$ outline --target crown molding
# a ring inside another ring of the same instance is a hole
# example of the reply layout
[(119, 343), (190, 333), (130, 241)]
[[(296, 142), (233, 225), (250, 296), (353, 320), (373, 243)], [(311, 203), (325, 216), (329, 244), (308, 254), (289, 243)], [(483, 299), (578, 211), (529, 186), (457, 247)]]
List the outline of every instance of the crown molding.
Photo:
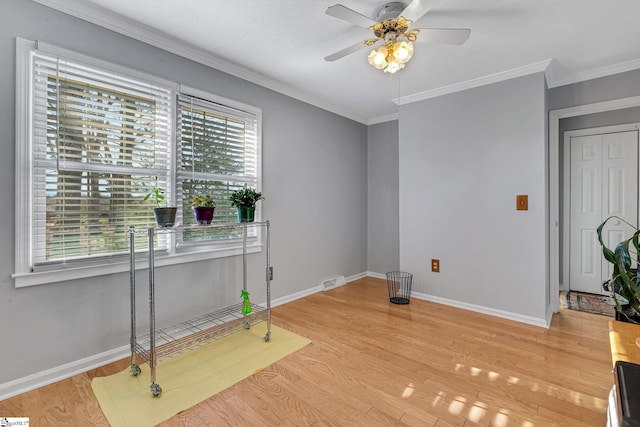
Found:
[(79, 0), (31, 0), (42, 5), (102, 27), (196, 62), (290, 97), (366, 125), (367, 119), (335, 106), (301, 91), (292, 88), (282, 83), (225, 60), (167, 34), (112, 12), (95, 4)]
[(462, 91), (499, 82), (540, 72), (546, 72), (554, 59), (547, 59), (542, 61), (489, 75), (450, 85), (406, 96), (393, 99), (393, 102), (399, 105), (403, 105)]
[(548, 87), (553, 88), (576, 83), (626, 72), (640, 69), (640, 58), (631, 60), (599, 68), (571, 74), (562, 78), (554, 79), (548, 79)]

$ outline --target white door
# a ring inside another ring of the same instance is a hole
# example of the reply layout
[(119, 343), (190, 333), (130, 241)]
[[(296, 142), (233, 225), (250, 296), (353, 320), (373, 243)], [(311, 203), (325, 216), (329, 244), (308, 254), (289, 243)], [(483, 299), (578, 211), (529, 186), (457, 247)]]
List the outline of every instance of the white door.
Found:
[[(601, 222), (609, 216), (616, 215), (636, 226), (638, 222), (638, 130), (606, 133), (588, 134), (582, 131), (570, 136), (570, 195), (569, 288), (573, 290), (598, 294), (603, 294), (602, 282), (611, 276), (611, 267), (602, 257), (601, 248), (597, 239), (596, 229)], [(631, 228), (620, 221), (610, 221), (606, 226), (605, 241), (608, 247), (615, 246), (624, 236), (629, 237)]]

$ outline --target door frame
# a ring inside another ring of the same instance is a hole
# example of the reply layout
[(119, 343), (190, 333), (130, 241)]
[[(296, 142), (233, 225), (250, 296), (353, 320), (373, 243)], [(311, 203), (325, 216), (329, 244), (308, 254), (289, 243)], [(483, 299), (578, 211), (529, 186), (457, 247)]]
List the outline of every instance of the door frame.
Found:
[(551, 313), (559, 311), (560, 272), (559, 223), (560, 219), (559, 215), (560, 209), (559, 191), (561, 183), (559, 173), (560, 168), (559, 159), (559, 121), (564, 118), (574, 117), (589, 114), (622, 109), (640, 106), (640, 96), (625, 98), (582, 105), (549, 111), (548, 126), (548, 145), (549, 149), (548, 156), (549, 165), (548, 169), (549, 195), (548, 204), (549, 208), (548, 215), (548, 236), (549, 245), (548, 249), (549, 281), (549, 304), (547, 317), (550, 321)]
[[(564, 262), (562, 266), (562, 277), (566, 279), (566, 283), (562, 283), (561, 290), (570, 291), (570, 286), (569, 282), (570, 274), (570, 248), (571, 244), (570, 235), (570, 224), (571, 220), (570, 209), (570, 176), (571, 172), (570, 145), (570, 141), (571, 137), (579, 136), (598, 135), (631, 131), (638, 131), (639, 127), (639, 123), (627, 123), (629, 124), (613, 125), (565, 131), (563, 137), (563, 175), (561, 184), (564, 196), (562, 202), (563, 209), (562, 214), (562, 220), (563, 228), (562, 232), (564, 245), (561, 249)], [(640, 159), (636, 158), (636, 171), (640, 170)], [(638, 215), (640, 219), (640, 203), (639, 202)], [(640, 156), (640, 145), (638, 151)]]

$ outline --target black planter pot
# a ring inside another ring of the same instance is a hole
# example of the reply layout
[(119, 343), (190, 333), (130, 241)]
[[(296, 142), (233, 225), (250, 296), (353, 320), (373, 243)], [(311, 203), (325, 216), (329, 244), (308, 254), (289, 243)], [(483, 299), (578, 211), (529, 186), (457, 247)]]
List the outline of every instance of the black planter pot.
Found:
[[(622, 312), (618, 311), (618, 307), (615, 307), (615, 320), (623, 322), (640, 324), (640, 315), (633, 309), (628, 305), (621, 305), (620, 308)], [(614, 283), (612, 279), (607, 279), (603, 284), (603, 289), (611, 294), (613, 299), (615, 298), (614, 294), (620, 293), (621, 285)], [(630, 270), (634, 277), (637, 277), (638, 271), (635, 267)]]
[(174, 226), (177, 211), (177, 207), (158, 207), (153, 209), (153, 210), (157, 225), (160, 227), (170, 227)]
[(206, 225), (211, 224), (213, 218), (214, 212), (215, 207), (201, 206), (193, 207), (193, 210), (196, 222), (200, 225)]
[(238, 221), (241, 222), (254, 222), (255, 214), (255, 207), (238, 207), (237, 210)]
[[(617, 309), (615, 312), (615, 320), (630, 323), (636, 323), (640, 324), (640, 316), (636, 314), (626, 316), (618, 311)], [(622, 306), (623, 310), (627, 308), (624, 306)]]

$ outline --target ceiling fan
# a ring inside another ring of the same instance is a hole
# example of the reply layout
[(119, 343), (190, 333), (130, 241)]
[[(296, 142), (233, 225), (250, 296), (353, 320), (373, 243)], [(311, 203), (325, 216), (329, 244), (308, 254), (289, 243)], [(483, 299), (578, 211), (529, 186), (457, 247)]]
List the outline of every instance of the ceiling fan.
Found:
[(365, 47), (370, 47), (383, 40), (382, 45), (377, 49), (372, 50), (368, 57), (369, 63), (376, 68), (389, 73), (394, 73), (402, 69), (413, 55), (413, 42), (429, 42), (460, 45), (466, 41), (470, 34), (470, 29), (450, 28), (412, 28), (411, 25), (426, 14), (438, 0), (413, 0), (407, 5), (400, 2), (390, 2), (381, 6), (376, 13), (376, 20), (370, 18), (340, 4), (333, 5), (326, 10), (326, 14), (353, 24), (373, 30), (375, 37), (355, 44), (334, 53), (324, 58), (327, 61), (334, 61), (357, 51)]

